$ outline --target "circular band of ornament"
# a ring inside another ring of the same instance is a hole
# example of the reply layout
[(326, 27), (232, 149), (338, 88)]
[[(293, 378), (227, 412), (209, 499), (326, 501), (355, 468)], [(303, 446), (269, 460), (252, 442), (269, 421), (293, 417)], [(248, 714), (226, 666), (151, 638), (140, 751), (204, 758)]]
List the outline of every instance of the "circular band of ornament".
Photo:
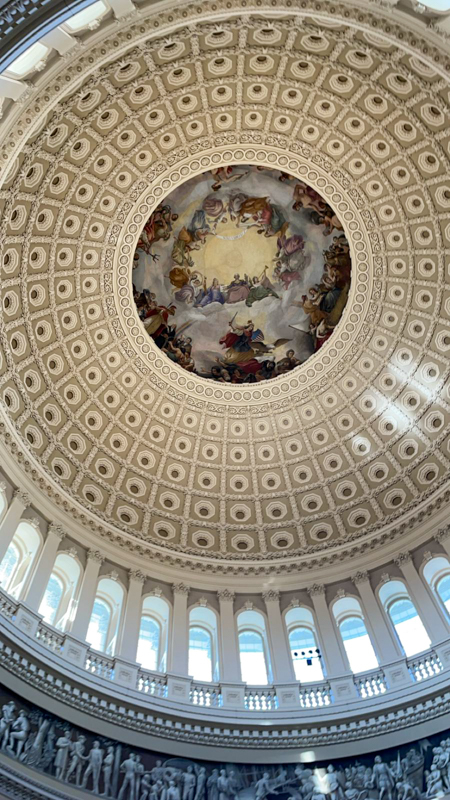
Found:
[[(257, 401), (266, 402), (307, 390), (312, 391), (315, 383), (342, 365), (348, 368), (348, 356), (356, 355), (368, 332), (361, 338), (361, 333), (369, 307), (373, 281), (371, 241), (362, 216), (338, 180), (341, 171), (337, 170), (331, 175), (318, 165), (311, 165), (311, 158), (290, 155), (268, 147), (263, 150), (229, 146), (221, 151), (190, 158), (162, 173), (152, 185), (151, 193), (146, 189), (135, 203), (117, 237), (113, 269), (113, 290), (121, 331), (120, 336), (125, 335), (144, 365), (143, 374), (155, 373), (167, 384), (186, 394), (226, 403)], [(269, 385), (250, 391), (243, 389), (212, 387), (203, 379), (185, 371), (175, 363), (170, 365), (159, 349), (146, 334), (139, 319), (133, 299), (131, 264), (142, 226), (154, 210), (175, 188), (194, 176), (214, 168), (232, 163), (265, 165), (270, 168), (288, 172), (314, 189), (331, 203), (340, 217), (350, 248), (352, 264), (352, 281), (347, 305), (332, 338), (306, 363), (296, 368), (293, 373), (272, 379)], [(123, 297), (123, 287), (127, 281), (129, 293)]]

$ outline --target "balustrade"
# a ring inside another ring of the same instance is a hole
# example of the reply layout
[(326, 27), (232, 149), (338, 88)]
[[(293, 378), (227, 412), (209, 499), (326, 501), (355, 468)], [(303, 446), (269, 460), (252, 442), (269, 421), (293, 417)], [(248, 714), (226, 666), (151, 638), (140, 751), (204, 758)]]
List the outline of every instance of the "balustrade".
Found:
[(89, 650), (86, 657), (85, 665), (85, 669), (91, 673), (103, 678), (110, 679), (114, 679), (114, 660), (111, 658), (103, 654), (93, 652)]
[(443, 666), (439, 658), (434, 651), (430, 651), (412, 659), (408, 659), (408, 668), (415, 682), (418, 682), (433, 677), (443, 670)]
[(220, 688), (217, 684), (208, 684), (204, 685), (193, 682), (190, 692), (190, 701), (193, 705), (209, 707), (220, 707), (222, 704), (222, 700)]
[(36, 634), (36, 638), (44, 645), (48, 648), (56, 652), (61, 653), (63, 649), (64, 639), (64, 635), (45, 623), (41, 622), (38, 626)]
[(363, 699), (377, 696), (386, 692), (387, 688), (384, 674), (382, 670), (378, 671), (379, 672), (363, 675), (355, 676), (354, 680), (359, 696)]
[(301, 707), (306, 708), (313, 708), (326, 706), (331, 704), (332, 700), (330, 687), (328, 683), (325, 682), (313, 685), (303, 685), (299, 687), (300, 703)]
[(155, 674), (142, 669), (138, 671), (137, 681), (137, 685), (136, 687), (138, 691), (158, 697), (167, 697), (167, 677), (164, 675)]
[(267, 711), (276, 710), (278, 707), (278, 701), (275, 689), (271, 688), (256, 688), (246, 687), (244, 703), (246, 709), (252, 711)]

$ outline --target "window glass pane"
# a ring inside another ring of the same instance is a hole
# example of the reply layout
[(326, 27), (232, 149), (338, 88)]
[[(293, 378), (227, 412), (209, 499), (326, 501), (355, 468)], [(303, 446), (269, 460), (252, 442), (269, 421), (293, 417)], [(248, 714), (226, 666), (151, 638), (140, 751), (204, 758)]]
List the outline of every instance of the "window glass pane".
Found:
[(157, 621), (148, 616), (143, 616), (141, 622), (136, 660), (145, 668), (151, 670), (156, 670), (158, 667), (158, 658), (160, 635), (160, 627)]
[(8, 587), (14, 571), (18, 564), (19, 556), (19, 550), (12, 544), (10, 544), (0, 565), (0, 587), (6, 591), (8, 590)]
[(63, 592), (63, 585), (61, 580), (54, 575), (51, 575), (42, 601), (38, 612), (43, 615), (44, 621), (49, 624), (53, 624)]
[(94, 604), (87, 635), (86, 640), (95, 650), (104, 651), (105, 649), (108, 630), (110, 622), (111, 612), (110, 608), (103, 600), (96, 599)]
[(313, 632), (307, 628), (296, 628), (289, 633), (289, 641), (291, 653), (296, 679), (303, 682), (319, 681), (323, 679), (323, 673), (315, 639)]
[(367, 633), (364, 621), (358, 617), (349, 617), (342, 621), (339, 626), (340, 631), (344, 645), (351, 670), (355, 673), (375, 669), (378, 667), (378, 662), (370, 639)]
[(203, 628), (197, 627), (190, 627), (189, 632), (189, 675), (199, 681), (212, 681), (212, 642), (210, 633)]
[(258, 633), (253, 631), (244, 631), (239, 634), (239, 644), (241, 671), (242, 681), (252, 685), (268, 684), (267, 670), (262, 636)]
[(389, 613), (406, 656), (411, 656), (424, 650), (427, 650), (430, 646), (430, 640), (421, 620), (414, 606), (410, 600), (405, 598), (393, 602), (389, 608)]
[(450, 574), (440, 579), (437, 584), (436, 587), (437, 592), (440, 596), (449, 614), (450, 614)]

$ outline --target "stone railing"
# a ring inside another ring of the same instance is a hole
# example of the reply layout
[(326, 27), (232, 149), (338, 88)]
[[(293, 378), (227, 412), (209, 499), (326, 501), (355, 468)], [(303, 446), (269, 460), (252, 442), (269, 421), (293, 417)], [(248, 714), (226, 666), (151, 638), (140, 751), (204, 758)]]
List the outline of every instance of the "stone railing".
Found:
[(189, 677), (169, 673), (165, 674), (147, 670), (137, 664), (93, 650), (87, 644), (46, 624), (41, 617), (24, 603), (16, 601), (0, 590), (0, 615), (5, 627), (21, 631), (34, 641), (35, 646), (57, 658), (62, 672), (69, 662), (83, 672), (110, 685), (110, 693), (116, 687), (127, 687), (145, 702), (152, 699), (189, 704), (199, 712), (221, 712), (233, 708), (247, 715), (271, 712), (279, 715), (296, 709), (301, 713), (332, 716), (344, 703), (362, 711), (373, 703), (382, 704), (397, 690), (420, 692), (418, 684), (428, 683), (450, 669), (450, 640), (413, 658), (405, 658), (367, 673), (354, 675), (330, 676), (321, 682), (301, 684), (297, 682), (254, 687), (241, 683), (216, 682), (212, 683), (196, 681)]

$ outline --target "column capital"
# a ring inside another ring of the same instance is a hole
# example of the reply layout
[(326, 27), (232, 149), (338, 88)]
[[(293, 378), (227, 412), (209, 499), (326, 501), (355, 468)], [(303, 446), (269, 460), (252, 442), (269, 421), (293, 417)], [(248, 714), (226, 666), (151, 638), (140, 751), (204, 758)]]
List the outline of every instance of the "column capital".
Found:
[(268, 589), (270, 590), (263, 591), (262, 596), (265, 602), (268, 603), (275, 602), (279, 602), (280, 597), (280, 593), (279, 590), (272, 589)]
[(412, 557), (411, 552), (407, 551), (405, 552), (399, 553), (399, 554), (395, 560), (394, 558), (394, 562), (399, 568), (403, 567), (401, 566), (412, 561)]
[(319, 596), (323, 596), (325, 593), (325, 586), (322, 584), (313, 584), (312, 586), (308, 587), (307, 586), (307, 591), (311, 598), (312, 597)]
[(180, 583), (172, 585), (172, 589), (174, 594), (177, 595), (183, 595), (187, 597), (190, 591), (190, 587), (181, 582)]
[(369, 575), (367, 571), (358, 571), (358, 572), (354, 574), (351, 578), (351, 579), (355, 586), (365, 582), (369, 582)]
[(24, 491), (18, 488), (16, 488), (13, 493), (13, 499), (17, 499), (21, 501), (25, 508), (30, 506), (31, 505), (31, 501), (29, 495)]
[(219, 603), (233, 603), (235, 599), (235, 594), (234, 592), (227, 589), (223, 589), (218, 591), (217, 594), (218, 600), (219, 598)]
[(98, 550), (90, 549), (88, 552), (87, 557), (88, 561), (95, 561), (101, 566), (105, 560), (105, 557)]
[(48, 529), (48, 534), (51, 534), (58, 538), (61, 541), (66, 535), (66, 531), (63, 527), (63, 526), (57, 523), (51, 522)]
[(444, 528), (438, 530), (438, 532), (434, 535), (434, 539), (438, 542), (441, 542), (448, 539), (450, 536), (450, 525), (449, 525)]
[(133, 570), (129, 570), (129, 580), (132, 581), (139, 583), (143, 585), (147, 577), (143, 572), (138, 569), (131, 569)]

